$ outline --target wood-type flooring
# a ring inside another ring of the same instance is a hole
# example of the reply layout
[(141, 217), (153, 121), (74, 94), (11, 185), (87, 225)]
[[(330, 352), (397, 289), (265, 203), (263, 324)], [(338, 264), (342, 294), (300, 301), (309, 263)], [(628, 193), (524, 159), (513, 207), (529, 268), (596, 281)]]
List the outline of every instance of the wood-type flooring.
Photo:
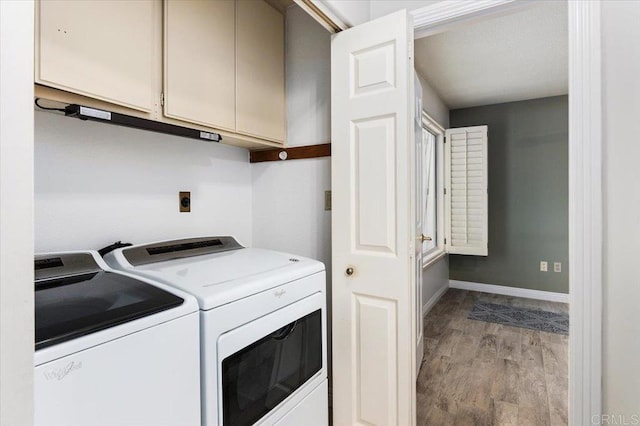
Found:
[(500, 304), (559, 312), (569, 312), (567, 304), (453, 289), (449, 289), (424, 318), (425, 352), (417, 383), (417, 413), (418, 425), (446, 426), (515, 425), (525, 426), (568, 425), (568, 336), (473, 320), (466, 318), (476, 300)]

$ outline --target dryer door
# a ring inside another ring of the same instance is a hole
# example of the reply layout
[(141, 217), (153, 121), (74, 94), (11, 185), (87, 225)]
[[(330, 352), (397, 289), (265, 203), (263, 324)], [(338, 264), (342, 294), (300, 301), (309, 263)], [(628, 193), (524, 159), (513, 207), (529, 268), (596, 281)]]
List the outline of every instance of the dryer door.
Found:
[(222, 422), (225, 425), (249, 425), (255, 423), (273, 410), (312, 378), (324, 370), (322, 294), (316, 294), (249, 323), (220, 337), (218, 348), (220, 361)]

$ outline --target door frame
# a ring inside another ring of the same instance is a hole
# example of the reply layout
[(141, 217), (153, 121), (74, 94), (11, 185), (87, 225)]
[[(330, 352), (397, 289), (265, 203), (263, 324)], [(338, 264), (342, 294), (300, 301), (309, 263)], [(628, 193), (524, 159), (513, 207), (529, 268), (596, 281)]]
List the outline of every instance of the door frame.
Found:
[[(569, 287), (570, 313), (569, 360), (569, 424), (590, 424), (592, 417), (602, 413), (602, 359), (603, 233), (602, 162), (601, 6), (601, 0), (568, 0), (569, 84)], [(414, 39), (424, 37), (530, 6), (534, 3), (524, 0), (479, 0), (472, 2), (461, 0), (449, 0), (409, 11), (414, 20)], [(332, 33), (348, 28), (343, 22), (332, 22), (330, 14), (318, 13), (307, 6), (320, 4), (320, 0), (293, 0)]]
[(34, 292), (33, 288), (34, 268), (33, 260), (34, 234), (33, 208), (34, 204), (34, 109), (33, 101), (34, 51), (34, 16), (35, 6), (33, 0), (26, 0), (17, 2), (0, 1), (0, 126), (0, 407), (0, 424), (32, 425), (34, 416), (33, 390), (34, 376)]
[[(578, 425), (591, 423), (592, 416), (601, 414), (602, 376), (602, 246), (603, 242), (602, 219), (602, 186), (601, 29), (600, 0), (587, 1), (568, 1), (569, 75), (569, 286), (570, 312), (569, 363), (569, 423)], [(454, 26), (484, 19), (517, 8), (531, 6), (529, 2), (509, 0), (486, 0), (475, 2), (457, 0), (439, 3), (412, 11), (414, 19), (414, 38), (420, 38), (447, 30)]]

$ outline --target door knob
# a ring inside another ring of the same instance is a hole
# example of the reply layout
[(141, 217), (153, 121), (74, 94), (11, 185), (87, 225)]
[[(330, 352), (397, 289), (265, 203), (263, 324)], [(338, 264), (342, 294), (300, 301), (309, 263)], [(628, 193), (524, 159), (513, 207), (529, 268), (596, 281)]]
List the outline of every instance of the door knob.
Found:
[(432, 237), (428, 236), (423, 235), (425, 234), (420, 234), (419, 240), (422, 242), (428, 241), (432, 241)]
[(352, 267), (348, 267), (345, 272), (347, 276), (352, 276), (354, 272), (354, 268)]

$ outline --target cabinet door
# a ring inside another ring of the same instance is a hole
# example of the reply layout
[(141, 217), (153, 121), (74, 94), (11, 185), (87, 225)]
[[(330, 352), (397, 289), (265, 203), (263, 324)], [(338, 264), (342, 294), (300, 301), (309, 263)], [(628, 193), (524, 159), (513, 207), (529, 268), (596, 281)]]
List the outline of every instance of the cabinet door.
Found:
[(278, 11), (263, 1), (241, 1), (237, 1), (236, 28), (236, 57), (237, 75), (236, 116), (237, 132), (279, 142), (284, 142), (285, 134), (285, 98), (284, 75), (284, 18)]
[(95, 1), (81, 1), (71, 0), (61, 1), (48, 0), (38, 2), (37, 9), (39, 16), (37, 31), (36, 82), (48, 86), (148, 112), (153, 108), (157, 53), (156, 44), (160, 42), (158, 29), (161, 8), (158, 0), (122, 1), (117, 0)]
[(166, 0), (165, 4), (164, 65), (164, 116), (226, 130), (235, 131), (235, 75), (234, 52), (235, 9), (233, 0)]

